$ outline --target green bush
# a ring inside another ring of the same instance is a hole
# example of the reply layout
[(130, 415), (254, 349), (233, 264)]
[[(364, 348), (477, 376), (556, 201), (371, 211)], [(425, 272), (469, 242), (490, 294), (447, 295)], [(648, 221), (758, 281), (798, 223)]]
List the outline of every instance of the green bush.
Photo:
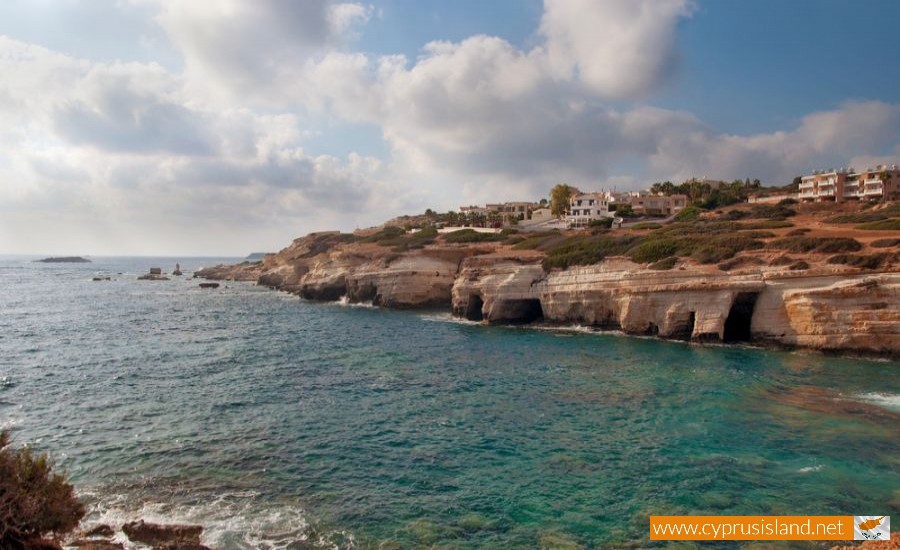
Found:
[(467, 228), (445, 234), (443, 237), (445, 242), (457, 244), (462, 243), (469, 243), (492, 242), (502, 241), (506, 239), (506, 235), (499, 233), (490, 233), (478, 232), (471, 228)]
[(751, 207), (750, 213), (750, 217), (756, 218), (775, 219), (782, 219), (796, 215), (796, 211), (780, 203), (776, 205), (756, 204)]
[(643, 263), (656, 262), (668, 257), (676, 255), (679, 251), (680, 247), (680, 243), (675, 238), (664, 238), (660, 239), (647, 240), (637, 245), (628, 252), (628, 256), (634, 261), (638, 263)]
[(544, 232), (531, 234), (523, 240), (514, 244), (511, 248), (518, 250), (529, 250), (544, 249), (547, 244), (562, 238), (560, 233), (556, 231)]
[(839, 254), (828, 258), (827, 263), (832, 264), (841, 264), (866, 269), (879, 269), (889, 265), (897, 260), (897, 254), (884, 252), (868, 255)]
[(743, 224), (742, 229), (750, 230), (757, 229), (777, 229), (793, 227), (795, 225), (784, 220), (765, 220), (767, 221), (762, 221), (747, 223)]
[(886, 219), (862, 224), (856, 226), (856, 229), (865, 230), (879, 230), (900, 231), (900, 218), (896, 218), (894, 219)]
[(311, 258), (317, 255), (327, 252), (340, 244), (354, 242), (358, 240), (356, 236), (351, 234), (337, 233), (323, 233), (314, 236), (313, 241), (309, 244), (307, 252), (298, 256), (300, 258)]
[(789, 237), (798, 236), (802, 236), (809, 232), (812, 229), (808, 228), (798, 228), (790, 231), (785, 235)]
[(599, 236), (573, 237), (568, 238), (549, 250), (543, 262), (543, 266), (547, 270), (554, 268), (565, 268), (576, 265), (591, 265), (599, 262), (608, 256), (623, 254), (638, 238), (633, 236), (622, 236), (616, 237), (604, 234)]
[(809, 269), (809, 265), (806, 261), (800, 260), (799, 260), (790, 265), (788, 269), (791, 270), (805, 270)]
[(672, 257), (665, 258), (649, 265), (648, 268), (654, 270), (670, 270), (677, 264), (678, 258), (674, 256), (670, 256)]
[(690, 206), (685, 208), (679, 212), (675, 215), (674, 220), (679, 221), (689, 221), (698, 219), (703, 210), (694, 206)]
[(641, 222), (633, 225), (629, 227), (629, 229), (640, 230), (653, 230), (661, 228), (662, 226), (661, 224), (654, 222)]
[(602, 217), (604, 218), (590, 220), (588, 223), (588, 227), (593, 228), (611, 228), (613, 223), (613, 218), (609, 217)]
[(743, 219), (748, 218), (750, 214), (744, 210), (732, 210), (719, 217), (719, 219), (729, 221), (735, 221)]
[(794, 259), (788, 256), (779, 256), (770, 261), (769, 264), (771, 266), (786, 266), (795, 263)]
[(891, 247), (900, 246), (900, 238), (888, 238), (886, 239), (879, 239), (871, 242), (869, 246), (876, 248), (886, 248)]
[(786, 237), (775, 241), (769, 244), (770, 248), (785, 250), (785, 251), (799, 253), (807, 253), (811, 252), (820, 253), (828, 253), (832, 254), (842, 252), (854, 252), (860, 250), (862, 247), (861, 243), (852, 238), (840, 237), (811, 237), (799, 236), (797, 237)]
[(784, 198), (786, 199), (782, 199), (776, 204), (779, 206), (786, 206), (799, 204), (797, 200), (792, 198)]
[(64, 534), (73, 530), (85, 514), (85, 509), (75, 496), (74, 489), (61, 474), (52, 472), (52, 463), (45, 454), (35, 454), (27, 447), (15, 449), (11, 448), (8, 431), (4, 430), (0, 432), (0, 548), (9, 549), (23, 548), (50, 533)]
[(852, 214), (837, 215), (827, 218), (824, 222), (835, 224), (856, 224), (879, 221), (894, 217), (900, 217), (900, 202), (877, 210), (873, 210)]

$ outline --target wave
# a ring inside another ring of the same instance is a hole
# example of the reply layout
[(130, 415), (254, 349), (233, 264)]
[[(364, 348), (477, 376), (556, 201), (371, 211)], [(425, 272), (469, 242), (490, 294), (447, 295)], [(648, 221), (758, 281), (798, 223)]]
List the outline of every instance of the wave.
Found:
[(370, 308), (378, 308), (372, 301), (366, 302), (351, 302), (347, 295), (342, 295), (337, 301), (329, 303), (343, 307)]
[(853, 396), (856, 399), (860, 400), (888, 409), (896, 411), (900, 411), (900, 394), (893, 394), (878, 392), (871, 392), (869, 393), (857, 394)]
[(191, 498), (192, 502), (175, 504), (152, 498), (147, 499), (131, 494), (103, 494), (87, 491), (78, 495), (88, 502), (88, 513), (81, 525), (88, 528), (105, 523), (117, 530), (113, 540), (130, 549), (142, 548), (118, 530), (124, 523), (141, 519), (148, 522), (163, 524), (194, 524), (203, 525), (202, 544), (221, 549), (238, 549), (285, 550), (298, 547), (335, 548), (353, 547), (354, 543), (352, 534), (341, 531), (319, 533), (310, 525), (302, 508), (292, 504), (276, 504), (254, 491), (232, 491), (206, 497)]

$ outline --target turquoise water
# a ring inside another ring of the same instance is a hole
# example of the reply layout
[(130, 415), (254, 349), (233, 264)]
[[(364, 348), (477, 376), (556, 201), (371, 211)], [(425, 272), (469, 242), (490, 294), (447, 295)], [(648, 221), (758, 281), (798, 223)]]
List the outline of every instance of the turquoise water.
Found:
[[(441, 312), (415, 313), (312, 303), (240, 282), (209, 292), (187, 277), (166, 282), (135, 281), (151, 265), (192, 269), (219, 261), (207, 259), (98, 258), (91, 264), (37, 264), (10, 257), (0, 261), (0, 422), (13, 429), (16, 440), (52, 453), (91, 505), (91, 521), (144, 517), (164, 521), (198, 521), (208, 526), (204, 541), (222, 548), (296, 548), (301, 540), (327, 547), (578, 547), (648, 546), (648, 514), (889, 514), (900, 509), (900, 364), (735, 347), (707, 347), (611, 335), (481, 326), (455, 322)], [(796, 391), (811, 391), (835, 408), (797, 406)], [(94, 272), (113, 274), (113, 282), (91, 282)]]

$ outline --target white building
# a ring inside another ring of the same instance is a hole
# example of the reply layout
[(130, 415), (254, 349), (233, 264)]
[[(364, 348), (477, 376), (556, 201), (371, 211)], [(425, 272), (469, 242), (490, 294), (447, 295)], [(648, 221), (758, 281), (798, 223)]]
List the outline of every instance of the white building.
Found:
[(571, 196), (569, 208), (565, 215), (565, 219), (569, 226), (573, 228), (580, 228), (587, 227), (591, 221), (606, 218), (613, 217), (614, 213), (609, 210), (609, 194), (605, 192), (599, 192), (595, 193), (581, 193)]

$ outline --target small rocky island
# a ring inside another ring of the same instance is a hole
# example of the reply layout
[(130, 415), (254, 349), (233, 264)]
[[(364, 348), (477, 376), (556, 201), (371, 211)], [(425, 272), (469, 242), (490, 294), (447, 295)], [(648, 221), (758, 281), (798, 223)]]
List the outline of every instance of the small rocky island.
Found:
[(52, 257), (44, 258), (39, 260), (35, 260), (35, 262), (40, 263), (91, 263), (91, 260), (89, 259), (77, 256), (67, 256), (65, 257)]

